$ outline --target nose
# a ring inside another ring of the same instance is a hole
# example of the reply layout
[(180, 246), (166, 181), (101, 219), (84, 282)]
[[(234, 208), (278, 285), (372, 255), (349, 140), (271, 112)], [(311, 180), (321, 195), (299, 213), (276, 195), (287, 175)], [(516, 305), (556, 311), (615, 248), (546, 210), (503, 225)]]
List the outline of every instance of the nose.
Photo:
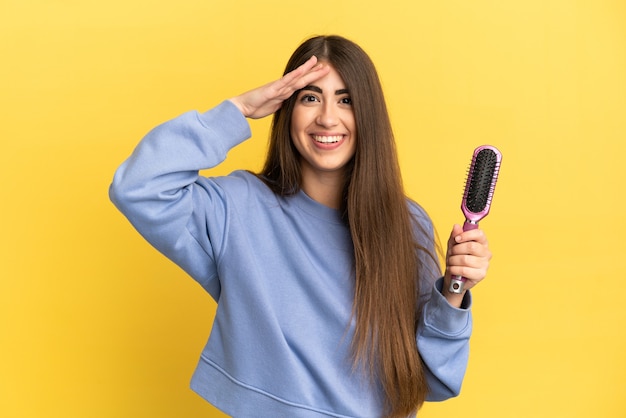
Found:
[(337, 125), (339, 120), (337, 111), (338, 111), (332, 101), (327, 101), (318, 109), (320, 109), (316, 119), (316, 123), (321, 126), (325, 127), (329, 127)]

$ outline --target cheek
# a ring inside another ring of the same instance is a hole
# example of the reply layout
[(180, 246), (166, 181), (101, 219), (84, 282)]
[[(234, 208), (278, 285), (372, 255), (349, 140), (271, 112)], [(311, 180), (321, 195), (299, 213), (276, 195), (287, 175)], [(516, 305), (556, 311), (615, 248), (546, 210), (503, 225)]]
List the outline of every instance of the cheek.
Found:
[(351, 132), (352, 136), (356, 137), (356, 121), (354, 113), (354, 110), (350, 109), (351, 110), (345, 109), (344, 108), (344, 113), (342, 113), (341, 118), (343, 125)]
[(289, 141), (292, 148), (297, 155), (301, 155), (303, 146), (301, 136), (302, 138), (301, 130), (299, 130), (297, 125), (292, 121), (290, 126), (289, 137)]
[(359, 136), (357, 130), (356, 125), (353, 120), (352, 122), (348, 128), (350, 130), (353, 152), (355, 152), (357, 147), (357, 144), (359, 140)]
[(298, 125), (292, 122), (290, 126), (289, 135), (290, 142), (296, 146), (297, 148), (299, 140), (300, 136), (299, 132), (302, 132), (298, 129)]
[(290, 131), (293, 132), (302, 129), (305, 123), (306, 115), (305, 110), (300, 106), (296, 105), (292, 111), (290, 125)]

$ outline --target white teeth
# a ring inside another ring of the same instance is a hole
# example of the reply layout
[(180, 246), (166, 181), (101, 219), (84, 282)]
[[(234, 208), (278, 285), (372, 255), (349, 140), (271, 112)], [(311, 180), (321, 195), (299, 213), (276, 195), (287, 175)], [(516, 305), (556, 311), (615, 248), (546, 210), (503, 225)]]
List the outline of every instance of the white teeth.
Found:
[(342, 139), (342, 135), (334, 136), (322, 136), (314, 135), (313, 137), (317, 142), (324, 143), (334, 143), (338, 142)]

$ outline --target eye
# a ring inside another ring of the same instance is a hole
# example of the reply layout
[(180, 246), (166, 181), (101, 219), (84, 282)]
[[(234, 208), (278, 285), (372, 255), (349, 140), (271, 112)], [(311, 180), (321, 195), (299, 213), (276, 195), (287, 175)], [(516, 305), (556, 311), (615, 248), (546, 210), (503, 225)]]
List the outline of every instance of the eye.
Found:
[(352, 105), (352, 99), (349, 97), (344, 97), (340, 99), (340, 103), (346, 105)]
[(319, 100), (315, 95), (311, 94), (305, 94), (301, 96), (300, 101), (303, 103), (311, 103), (319, 101)]

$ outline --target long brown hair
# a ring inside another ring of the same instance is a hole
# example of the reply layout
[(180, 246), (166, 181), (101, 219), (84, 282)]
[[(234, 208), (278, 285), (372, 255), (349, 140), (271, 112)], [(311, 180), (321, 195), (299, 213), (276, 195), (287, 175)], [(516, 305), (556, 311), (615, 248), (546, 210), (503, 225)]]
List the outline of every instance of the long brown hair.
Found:
[[(356, 326), (352, 346), (356, 366), (364, 366), (371, 378), (379, 381), (384, 391), (388, 417), (404, 417), (415, 412), (423, 403), (428, 391), (423, 364), (417, 349), (416, 334), (420, 314), (419, 297), (420, 291), (419, 274), (422, 268), (417, 252), (425, 249), (417, 244), (415, 235), (416, 225), (411, 216), (402, 183), (393, 134), (380, 82), (375, 68), (369, 56), (355, 43), (339, 36), (318, 36), (308, 40), (298, 47), (288, 62), (285, 73), (295, 69), (313, 55), (331, 64), (342, 78), (352, 99), (357, 135), (356, 152), (348, 167), (343, 194), (342, 212), (350, 230), (354, 247), (354, 266), (356, 278), (353, 312), (356, 318)], [(288, 195), (299, 191), (301, 177), (299, 155), (290, 138), (291, 116), (297, 94), (293, 94), (275, 114), (273, 118), (268, 156), (260, 176), (277, 194)]]

